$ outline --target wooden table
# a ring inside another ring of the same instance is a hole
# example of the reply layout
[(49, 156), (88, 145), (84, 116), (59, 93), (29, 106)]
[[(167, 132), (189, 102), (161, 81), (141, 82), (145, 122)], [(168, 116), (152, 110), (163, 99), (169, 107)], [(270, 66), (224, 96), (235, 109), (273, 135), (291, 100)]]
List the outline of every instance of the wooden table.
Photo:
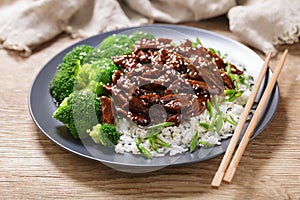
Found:
[[(56, 145), (40, 132), (32, 120), (28, 108), (28, 95), (30, 87), (36, 75), (46, 62), (59, 52), (78, 40), (71, 40), (67, 35), (60, 35), (52, 41), (42, 46), (30, 58), (22, 58), (11, 52), (0, 50), (0, 78), (1, 82), (0, 103), (0, 199), (77, 198), (118, 199), (146, 199), (151, 198), (160, 199), (164, 198), (211, 199), (300, 199), (300, 125), (299, 121), (300, 117), (300, 43), (289, 46), (280, 47), (281, 52), (284, 48), (289, 48), (289, 54), (285, 66), (279, 79), (281, 98), (278, 109), (270, 125), (256, 138), (250, 143), (242, 159), (237, 172), (231, 184), (224, 184), (218, 189), (212, 189), (210, 184), (221, 160), (222, 156), (204, 162), (175, 167), (168, 167), (154, 172), (142, 174), (133, 174), (116, 171), (98, 162), (81, 157), (67, 151)], [(205, 21), (186, 24), (214, 31), (232, 38), (237, 39), (228, 29), (226, 17), (221, 17)], [(279, 56), (272, 59), (271, 66), (275, 66)]]

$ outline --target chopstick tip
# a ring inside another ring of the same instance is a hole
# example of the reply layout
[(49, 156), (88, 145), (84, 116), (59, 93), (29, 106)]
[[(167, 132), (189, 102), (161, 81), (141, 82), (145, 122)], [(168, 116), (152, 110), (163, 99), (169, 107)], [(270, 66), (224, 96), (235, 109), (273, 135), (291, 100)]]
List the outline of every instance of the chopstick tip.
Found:
[(236, 171), (236, 168), (235, 167), (231, 167), (229, 166), (224, 176), (223, 181), (229, 183), (231, 183), (233, 177)]
[(217, 171), (212, 181), (211, 185), (213, 188), (217, 188), (219, 187), (221, 183), (225, 173), (221, 171)]

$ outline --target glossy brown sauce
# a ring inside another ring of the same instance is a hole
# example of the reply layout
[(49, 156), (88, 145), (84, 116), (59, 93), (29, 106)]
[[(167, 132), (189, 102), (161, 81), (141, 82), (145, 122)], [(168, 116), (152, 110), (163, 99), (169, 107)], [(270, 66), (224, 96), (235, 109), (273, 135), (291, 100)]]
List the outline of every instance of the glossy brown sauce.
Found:
[[(226, 73), (226, 68), (227, 64), (217, 55), (209, 51), (205, 48), (201, 46), (193, 47), (191, 41), (187, 40), (178, 46), (173, 46), (170, 39), (159, 38), (155, 40), (148, 40), (144, 39), (137, 43), (133, 52), (128, 55), (117, 56), (113, 58), (114, 63), (124, 72), (119, 70), (114, 73), (112, 77), (112, 84), (105, 86), (106, 90), (110, 93), (110, 97), (105, 97), (101, 99), (102, 113), (102, 118), (108, 123), (114, 123), (114, 116), (119, 116), (128, 118), (138, 125), (145, 126), (166, 121), (179, 125), (182, 120), (199, 115), (205, 110), (207, 101), (210, 100), (210, 95), (218, 95), (223, 94), (226, 88), (234, 89), (234, 85), (231, 79)], [(230, 66), (232, 73), (240, 74), (244, 73), (231, 64)]]

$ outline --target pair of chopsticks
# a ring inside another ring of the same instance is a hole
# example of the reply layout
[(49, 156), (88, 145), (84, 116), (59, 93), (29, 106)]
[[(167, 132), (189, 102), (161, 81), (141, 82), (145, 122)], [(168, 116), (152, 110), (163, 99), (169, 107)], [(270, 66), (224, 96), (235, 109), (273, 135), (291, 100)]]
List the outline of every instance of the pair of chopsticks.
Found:
[(279, 75), (282, 69), (287, 56), (288, 50), (285, 50), (267, 86), (255, 111), (253, 116), (239, 145), (232, 159), (232, 157), (239, 138), (249, 114), (263, 79), (267, 71), (270, 62), (271, 54), (267, 56), (263, 67), (255, 83), (252, 91), (249, 97), (246, 105), (242, 113), (237, 126), (233, 135), (230, 143), (223, 158), (219, 167), (212, 181), (211, 186), (214, 187), (219, 187), (222, 181), (222, 180), (229, 183), (231, 182), (240, 161), (255, 128), (264, 108), (273, 89), (275, 85)]

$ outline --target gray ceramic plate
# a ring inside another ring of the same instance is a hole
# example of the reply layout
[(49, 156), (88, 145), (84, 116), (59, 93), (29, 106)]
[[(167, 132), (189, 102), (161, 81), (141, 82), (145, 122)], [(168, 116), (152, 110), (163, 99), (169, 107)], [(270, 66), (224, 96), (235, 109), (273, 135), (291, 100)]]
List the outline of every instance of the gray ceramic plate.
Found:
[[(223, 140), (221, 145), (213, 147), (209, 149), (201, 148), (192, 153), (186, 152), (182, 156), (174, 157), (169, 156), (157, 158), (149, 160), (139, 155), (138, 156), (127, 153), (123, 154), (116, 154), (113, 149), (105, 148), (100, 145), (84, 145), (81, 141), (73, 139), (69, 133), (66, 127), (59, 122), (52, 118), (52, 114), (55, 110), (56, 106), (53, 101), (49, 92), (48, 86), (55, 73), (57, 65), (62, 61), (62, 59), (67, 52), (71, 51), (74, 46), (81, 44), (86, 44), (96, 46), (105, 38), (110, 35), (120, 33), (128, 34), (138, 29), (150, 32), (159, 37), (167, 37), (178, 41), (189, 38), (193, 40), (197, 37), (200, 39), (204, 46), (219, 49), (222, 53), (226, 53), (230, 56), (229, 59), (245, 65), (248, 72), (256, 78), (263, 64), (263, 60), (254, 52), (245, 46), (237, 42), (223, 36), (205, 30), (183, 26), (171, 25), (153, 25), (149, 26), (143, 26), (118, 30), (104, 33), (85, 39), (69, 47), (58, 54), (47, 63), (38, 74), (32, 85), (29, 95), (29, 108), (34, 121), (41, 131), (44, 134), (57, 144), (69, 151), (85, 157), (103, 162), (105, 164), (122, 171), (135, 172), (144, 172), (158, 169), (167, 166), (185, 164), (202, 161), (216, 157), (224, 153), (231, 139)], [(271, 120), (277, 108), (279, 101), (279, 89), (277, 84), (270, 97), (267, 105), (258, 124), (252, 137), (253, 138), (263, 131)], [(260, 91), (259, 97), (272, 74), (270, 69), (265, 79)], [(260, 101), (258, 96), (256, 102)]]

